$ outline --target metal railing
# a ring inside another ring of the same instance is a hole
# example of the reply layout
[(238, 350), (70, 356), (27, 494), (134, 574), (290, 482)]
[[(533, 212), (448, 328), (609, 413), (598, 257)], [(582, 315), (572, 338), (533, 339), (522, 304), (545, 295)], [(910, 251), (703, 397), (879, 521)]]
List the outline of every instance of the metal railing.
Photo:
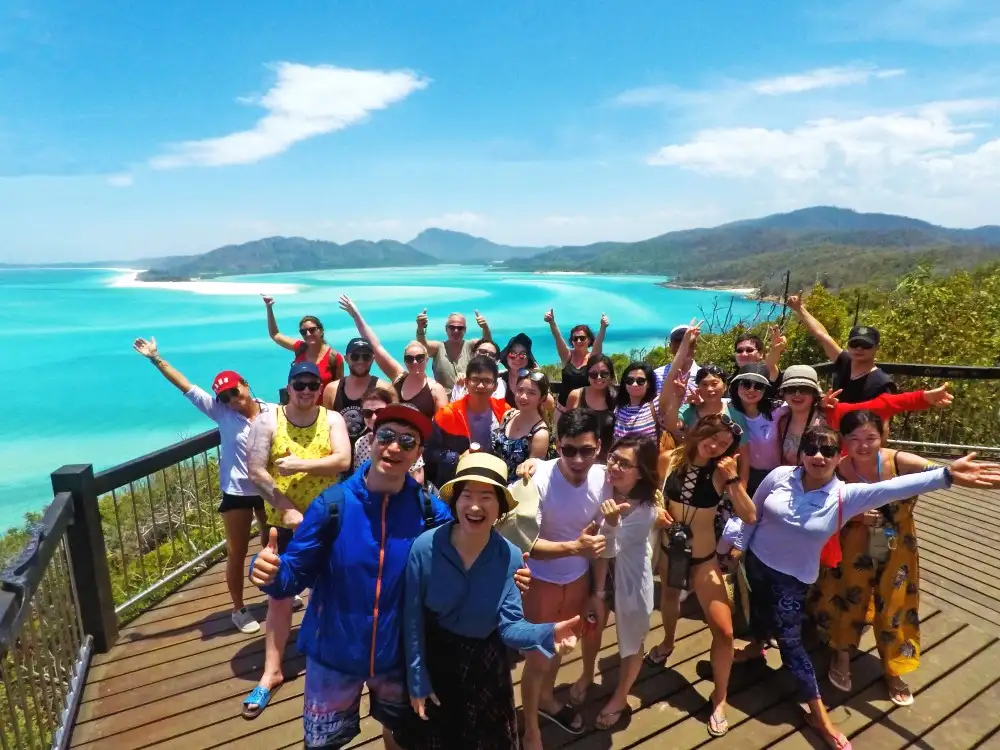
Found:
[[(1000, 412), (997, 397), (1000, 390), (1000, 367), (980, 367), (891, 363), (880, 363), (879, 367), (892, 376), (900, 393), (934, 388), (945, 382), (950, 383), (950, 391), (955, 397), (953, 404), (947, 408), (905, 413), (893, 418), (890, 430), (890, 444), (931, 456), (949, 457), (975, 451), (993, 456), (1000, 455)], [(833, 368), (832, 364), (825, 363), (816, 367), (817, 371), (829, 379)]]
[(65, 748), (68, 744), (94, 642), (84, 629), (71, 554), (68, 547), (68, 530), (74, 515), (74, 498), (69, 492), (59, 492), (40, 521), (30, 529), (28, 541), (20, 555), (0, 575), (0, 748), (26, 750), (45, 748)]

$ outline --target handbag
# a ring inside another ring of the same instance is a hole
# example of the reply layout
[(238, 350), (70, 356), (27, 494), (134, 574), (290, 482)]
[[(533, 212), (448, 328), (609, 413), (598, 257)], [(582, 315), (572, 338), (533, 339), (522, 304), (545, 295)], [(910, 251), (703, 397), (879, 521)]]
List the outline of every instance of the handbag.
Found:
[(828, 539), (820, 553), (820, 564), (825, 567), (834, 568), (838, 566), (843, 558), (840, 540), (840, 533), (843, 525), (842, 514), (842, 495), (841, 490), (838, 486), (837, 502), (838, 526), (834, 534)]
[(508, 487), (517, 503), (516, 507), (500, 518), (495, 528), (502, 536), (520, 549), (522, 553), (530, 553), (533, 546), (539, 535), (539, 524), (538, 520), (540, 500), (540, 496), (533, 479), (524, 477)]

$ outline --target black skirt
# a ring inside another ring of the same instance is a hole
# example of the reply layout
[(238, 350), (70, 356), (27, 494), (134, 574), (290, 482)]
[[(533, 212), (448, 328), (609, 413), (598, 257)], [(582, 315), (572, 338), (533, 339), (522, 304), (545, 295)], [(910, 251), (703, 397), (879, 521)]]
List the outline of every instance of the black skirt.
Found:
[(428, 698), (425, 706), (426, 722), (415, 715), (395, 734), (399, 744), (407, 750), (517, 750), (521, 748), (515, 711), (513, 685), (505, 647), (497, 631), (482, 639), (470, 638), (453, 633), (438, 624), (433, 614), (425, 610), (425, 660), (433, 689), (441, 705), (436, 705)]

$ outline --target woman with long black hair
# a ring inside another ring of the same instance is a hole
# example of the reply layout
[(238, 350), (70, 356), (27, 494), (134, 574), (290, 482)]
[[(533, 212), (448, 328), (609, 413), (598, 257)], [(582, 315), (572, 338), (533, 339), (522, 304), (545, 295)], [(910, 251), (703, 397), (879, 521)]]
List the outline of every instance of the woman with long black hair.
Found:
[(741, 367), (728, 385), (731, 406), (744, 416), (747, 429), (750, 466), (747, 493), (752, 496), (767, 474), (781, 463), (781, 453), (776, 434), (777, 427), (773, 412), (777, 405), (771, 395), (769, 368), (763, 364), (748, 364)]
[(616, 399), (614, 437), (616, 441), (628, 436), (642, 436), (658, 442), (661, 430), (659, 423), (658, 405), (656, 399), (656, 382), (653, 369), (649, 364), (642, 362), (632, 362), (625, 368)]
[(568, 346), (559, 329), (555, 319), (554, 309), (550, 309), (544, 316), (544, 320), (549, 326), (562, 366), (562, 389), (560, 393), (558, 405), (561, 410), (566, 407), (568, 397), (571, 391), (588, 386), (587, 372), (591, 355), (600, 356), (603, 352), (603, 344), (609, 323), (607, 316), (602, 313), (599, 331), (596, 335), (588, 325), (580, 324), (573, 327), (570, 332), (570, 346)]
[(565, 411), (570, 411), (579, 407), (585, 407), (594, 413), (599, 421), (599, 438), (601, 443), (598, 461), (603, 464), (613, 441), (615, 419), (616, 393), (614, 364), (608, 355), (591, 355), (587, 362), (587, 371), (588, 385), (570, 392), (566, 402)]

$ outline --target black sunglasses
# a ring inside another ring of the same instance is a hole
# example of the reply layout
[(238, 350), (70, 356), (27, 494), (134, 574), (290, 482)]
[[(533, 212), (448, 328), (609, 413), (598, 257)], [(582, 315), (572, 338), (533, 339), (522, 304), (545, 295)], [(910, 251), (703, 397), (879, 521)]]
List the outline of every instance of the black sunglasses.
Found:
[(217, 394), (217, 400), (224, 405), (228, 403), (239, 396), (239, 389), (235, 387), (222, 391)]
[(362, 415), (364, 419), (370, 419), (376, 416), (384, 407), (381, 407), (377, 409), (362, 409)]
[(466, 326), (462, 325), (458, 325), (448, 324), (446, 327), (448, 330), (457, 332), (466, 330)]
[(526, 368), (519, 369), (517, 374), (519, 379), (523, 379), (527, 378), (533, 382), (537, 383), (541, 381), (546, 377), (544, 372), (537, 370), (530, 370)]
[(573, 458), (578, 455), (586, 459), (592, 458), (597, 455), (599, 449), (597, 447), (589, 446), (579, 447), (568, 445), (564, 446), (560, 446), (561, 455), (567, 458)]
[(300, 335), (305, 336), (308, 334), (314, 333), (321, 330), (319, 327), (314, 326), (312, 327), (300, 328), (299, 331)]
[(575, 335), (571, 337), (571, 342), (578, 342), (589, 341), (589, 337), (586, 335)]
[(489, 358), (492, 360), (496, 360), (498, 356), (496, 352), (489, 350), (485, 350), (477, 349), (475, 353), (477, 357), (478, 356), (484, 356)]
[(417, 355), (404, 355), (404, 362), (407, 364), (415, 364), (424, 362), (426, 359), (426, 354), (419, 354)]
[(320, 381), (311, 379), (309, 380), (295, 380), (290, 384), (293, 390), (300, 392), (307, 390), (314, 392), (318, 391), (321, 385)]
[(602, 371), (596, 371), (588, 372), (588, 378), (591, 380), (605, 380), (611, 378), (611, 372), (604, 370)]
[(757, 352), (756, 347), (750, 348), (742, 347), (744, 348), (736, 348), (735, 351), (738, 354), (751, 354)]
[(360, 361), (369, 361), (373, 359), (373, 353), (370, 351), (364, 350), (362, 351), (356, 351), (350, 354), (349, 357), (350, 360), (355, 362)]
[(746, 380), (739, 380), (739, 387), (752, 391), (762, 391), (766, 390), (767, 386), (758, 382)]
[(816, 390), (809, 386), (799, 386), (789, 386), (781, 389), (781, 394), (794, 395), (812, 395), (816, 394)]
[(410, 451), (417, 447), (418, 441), (416, 437), (410, 434), (397, 432), (388, 427), (384, 426), (378, 429), (375, 435), (377, 442), (382, 446), (388, 446), (395, 442), (403, 451)]
[(811, 443), (802, 443), (801, 448), (801, 452), (806, 456), (813, 456), (819, 453), (825, 458), (833, 458), (839, 451), (839, 447), (834, 445), (819, 445)]
[(644, 386), (649, 381), (643, 376), (627, 376), (624, 380), (624, 385), (635, 385)]
[(869, 350), (874, 348), (872, 344), (866, 341), (849, 342), (849, 348), (856, 348), (865, 350)]

